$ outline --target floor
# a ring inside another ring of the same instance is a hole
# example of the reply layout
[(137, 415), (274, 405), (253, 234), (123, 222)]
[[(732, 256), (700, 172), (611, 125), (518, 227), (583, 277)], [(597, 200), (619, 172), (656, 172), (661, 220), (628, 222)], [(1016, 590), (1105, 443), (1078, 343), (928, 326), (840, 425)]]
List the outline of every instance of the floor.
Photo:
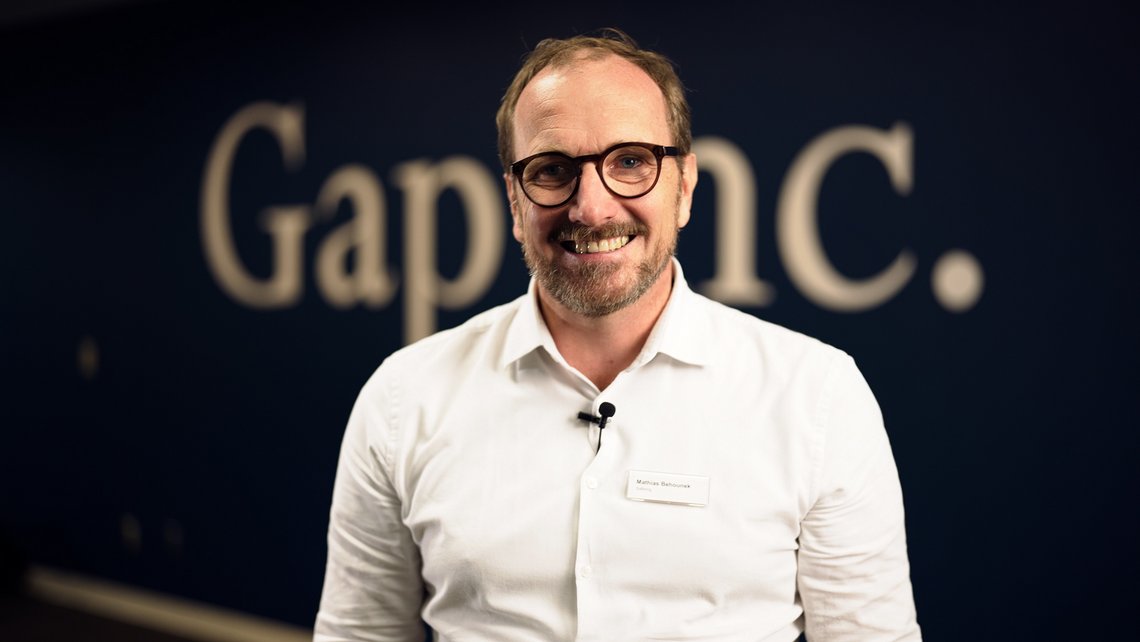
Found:
[(0, 595), (0, 641), (9, 642), (195, 642), (187, 639), (149, 630), (110, 620), (46, 603), (21, 594), (6, 593)]

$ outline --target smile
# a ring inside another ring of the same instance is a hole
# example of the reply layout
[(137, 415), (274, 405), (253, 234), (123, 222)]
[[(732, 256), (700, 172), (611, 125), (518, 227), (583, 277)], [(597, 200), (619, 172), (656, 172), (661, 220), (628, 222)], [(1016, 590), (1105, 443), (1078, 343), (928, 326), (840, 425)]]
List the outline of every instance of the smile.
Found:
[(628, 244), (633, 237), (629, 235), (625, 235), (593, 241), (575, 241), (567, 240), (561, 242), (562, 247), (577, 254), (590, 254), (610, 252), (618, 250)]

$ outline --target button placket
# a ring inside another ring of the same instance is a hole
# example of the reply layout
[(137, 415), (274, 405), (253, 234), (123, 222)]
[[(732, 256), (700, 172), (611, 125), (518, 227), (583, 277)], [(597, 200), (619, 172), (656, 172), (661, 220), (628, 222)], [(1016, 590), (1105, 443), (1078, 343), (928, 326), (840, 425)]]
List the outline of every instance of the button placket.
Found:
[(594, 573), (592, 564), (591, 545), (593, 530), (593, 516), (596, 511), (597, 498), (596, 494), (597, 478), (588, 471), (596, 464), (592, 461), (580, 481), (577, 542), (574, 565), (578, 627), (579, 637), (597, 618), (597, 597), (595, 587), (591, 579)]
[[(577, 600), (578, 633), (580, 638), (592, 639), (593, 635), (590, 631), (597, 626), (600, 606), (600, 598), (597, 588), (597, 571), (593, 557), (593, 544), (599, 535), (594, 523), (594, 518), (599, 509), (601, 481), (603, 474), (604, 461), (602, 453), (592, 459), (583, 472), (580, 481), (577, 545), (575, 564), (575, 577)], [(591, 436), (595, 436), (598, 430), (597, 425), (591, 424)]]
[[(595, 517), (605, 503), (606, 496), (600, 493), (614, 490), (608, 481), (615, 473), (613, 469), (621, 463), (620, 439), (616, 439), (613, 431), (619, 424), (615, 417), (609, 418), (604, 429), (599, 430), (597, 423), (590, 423), (591, 446), (596, 447), (598, 443), (597, 439), (602, 439), (602, 447), (584, 469), (580, 481), (577, 548), (574, 568), (577, 598), (578, 639), (589, 640), (605, 640), (605, 634), (597, 628), (603, 625), (601, 618), (607, 607), (600, 591), (604, 583), (605, 569), (600, 567), (593, 553), (604, 550), (601, 539), (606, 537), (604, 522), (594, 526)], [(614, 399), (615, 386), (622, 377), (621, 373), (604, 393), (596, 393), (592, 400), (590, 412), (595, 416), (600, 416), (600, 405), (607, 401), (618, 406)]]

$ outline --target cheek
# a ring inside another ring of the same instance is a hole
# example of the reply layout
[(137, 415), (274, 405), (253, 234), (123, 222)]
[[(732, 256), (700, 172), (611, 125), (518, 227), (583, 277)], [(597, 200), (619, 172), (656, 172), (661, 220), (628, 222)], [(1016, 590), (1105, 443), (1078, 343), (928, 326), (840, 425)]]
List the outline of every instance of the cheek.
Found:
[(678, 215), (678, 201), (674, 192), (670, 189), (655, 197), (651, 207), (641, 211), (640, 218), (652, 228), (656, 234), (661, 234), (675, 229), (679, 226)]
[(540, 238), (544, 238), (545, 233), (542, 228), (542, 222), (537, 213), (533, 211), (516, 207), (516, 210), (513, 216), (513, 225), (512, 229), (515, 239), (520, 243), (525, 243), (529, 240), (534, 241)]

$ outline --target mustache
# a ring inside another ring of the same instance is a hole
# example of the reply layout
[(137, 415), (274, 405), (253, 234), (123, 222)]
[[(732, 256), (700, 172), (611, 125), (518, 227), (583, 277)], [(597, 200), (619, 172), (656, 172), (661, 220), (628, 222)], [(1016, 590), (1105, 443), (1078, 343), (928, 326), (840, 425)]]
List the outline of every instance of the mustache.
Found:
[(636, 236), (648, 234), (648, 227), (640, 222), (622, 223), (609, 223), (599, 226), (593, 227), (574, 222), (568, 221), (556, 227), (551, 233), (547, 240), (558, 243), (569, 241), (577, 243), (585, 243), (623, 236)]

